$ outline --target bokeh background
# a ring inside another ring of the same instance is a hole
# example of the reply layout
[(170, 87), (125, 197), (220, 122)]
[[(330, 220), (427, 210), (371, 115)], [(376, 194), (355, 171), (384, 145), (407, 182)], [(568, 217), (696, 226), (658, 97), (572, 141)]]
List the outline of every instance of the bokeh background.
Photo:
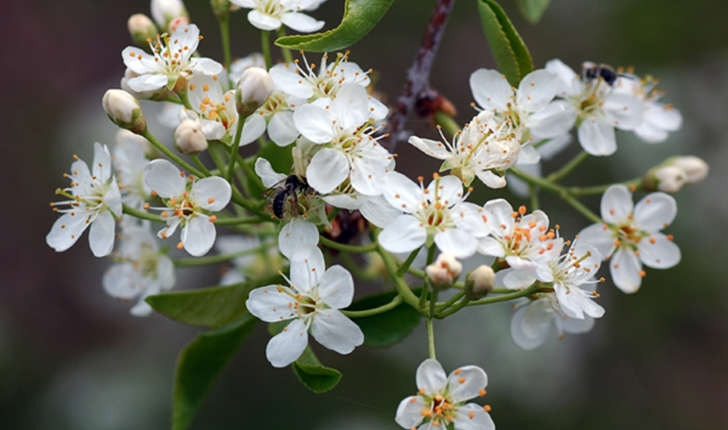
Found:
[[(437, 325), (439, 357), (447, 369), (470, 363), (484, 367), (490, 376), (488, 401), (498, 428), (583, 429), (679, 429), (728, 428), (728, 294), (726, 272), (728, 130), (725, 106), (728, 102), (728, 6), (720, 0), (621, 0), (599, 1), (555, 0), (538, 26), (525, 23), (510, 0), (502, 0), (539, 65), (556, 56), (576, 68), (584, 60), (635, 66), (638, 74), (653, 73), (684, 116), (684, 127), (663, 144), (648, 146), (620, 132), (618, 155), (585, 163), (571, 180), (575, 184), (622, 180), (639, 174), (672, 154), (695, 154), (709, 161), (712, 172), (705, 182), (678, 192), (679, 216), (670, 229), (684, 253), (680, 266), (668, 271), (650, 270), (640, 293), (629, 297), (605, 285), (601, 301), (608, 311), (590, 334), (551, 341), (539, 350), (524, 353), (513, 344), (508, 333), (511, 311), (508, 304), (469, 309)], [(176, 354), (198, 331), (158, 316), (142, 319), (129, 316), (128, 306), (104, 294), (99, 280), (109, 261), (93, 259), (83, 238), (68, 252), (56, 254), (43, 241), (55, 217), (48, 207), (74, 152), (90, 160), (94, 141), (111, 144), (115, 130), (101, 110), (101, 96), (107, 88), (116, 87), (123, 72), (120, 51), (129, 44), (125, 19), (134, 12), (148, 13), (149, 1), (64, 1), (4, 2), (0, 15), (2, 96), (0, 105), (7, 205), (2, 212), (0, 307), (0, 428), (7, 429), (139, 430), (168, 428)], [(426, 355), (425, 335), (421, 327), (405, 342), (388, 349), (359, 349), (347, 358), (318, 349), (322, 361), (345, 372), (341, 385), (331, 393), (315, 396), (299, 385), (289, 370), (273, 370), (264, 360), (265, 331), (259, 328), (240, 351), (207, 398), (193, 429), (394, 429), (393, 414), (400, 399), (414, 392), (414, 369)], [(377, 88), (392, 102), (396, 99), (429, 17), (434, 0), (398, 0), (374, 32), (353, 47), (353, 61), (376, 70)], [(433, 70), (432, 85), (452, 100), (464, 121), (472, 115), (467, 77), (478, 67), (494, 67), (479, 26), (473, 0), (457, 2)], [(200, 46), (206, 55), (220, 58), (219, 34), (206, 0), (186, 1), (192, 17), (207, 37)], [(233, 51), (237, 57), (258, 49), (258, 36), (239, 13), (233, 17)], [(410, 173), (427, 175), (437, 167), (433, 161), (402, 144), (398, 164)], [(570, 236), (587, 224), (557, 202), (543, 198), (543, 206)], [(219, 273), (179, 270), (180, 289), (214, 284)], [(333, 25), (341, 14), (342, 1), (329, 0), (316, 15)], [(407, 127), (431, 138), (435, 134), (428, 121), (412, 121)]]

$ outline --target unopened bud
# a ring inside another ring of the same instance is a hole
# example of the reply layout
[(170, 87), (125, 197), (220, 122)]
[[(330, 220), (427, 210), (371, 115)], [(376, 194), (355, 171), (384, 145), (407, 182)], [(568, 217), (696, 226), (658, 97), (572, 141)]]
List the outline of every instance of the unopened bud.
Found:
[(110, 89), (103, 95), (102, 103), (104, 110), (112, 121), (121, 127), (136, 133), (140, 133), (146, 130), (147, 127), (145, 118), (138, 102), (133, 96), (124, 90), (116, 89)]
[(168, 32), (170, 33), (174, 33), (179, 27), (185, 26), (189, 24), (189, 18), (185, 16), (179, 16), (181, 17), (177, 17), (170, 21), (168, 28)]
[(486, 265), (481, 265), (471, 272), (468, 275), (466, 279), (465, 294), (468, 299), (475, 300), (483, 297), (493, 290), (496, 275), (491, 267)]
[(147, 41), (149, 39), (154, 39), (158, 33), (157, 27), (156, 26), (149, 17), (143, 14), (134, 14), (129, 19), (127, 23), (129, 32), (133, 43), (140, 47), (147, 48), (149, 45)]
[(683, 171), (685, 178), (685, 182), (690, 184), (699, 182), (703, 180), (707, 177), (709, 170), (708, 164), (700, 158), (696, 156), (676, 156), (667, 160), (666, 164), (678, 167)]
[(236, 104), (238, 112), (242, 117), (246, 117), (252, 113), (267, 100), (274, 89), (274, 83), (266, 70), (258, 67), (250, 67), (244, 71), (237, 85), (236, 98)]
[(163, 30), (169, 30), (169, 25), (174, 18), (183, 17), (189, 17), (182, 0), (151, 0), (150, 8), (152, 17)]
[(674, 193), (680, 190), (686, 182), (683, 170), (674, 166), (663, 166), (652, 170), (652, 178), (657, 190), (669, 193)]
[(211, 5), (213, 12), (217, 18), (225, 18), (230, 15), (231, 7), (230, 0), (211, 0)]
[(174, 139), (176, 148), (182, 153), (188, 155), (192, 155), (200, 153), (208, 148), (208, 142), (202, 131), (201, 126), (199, 122), (191, 119), (186, 119), (179, 124), (174, 133)]
[(462, 272), (462, 264), (456, 260), (454, 256), (442, 252), (438, 257), (436, 261), (426, 267), (425, 271), (428, 277), (432, 282), (435, 287), (447, 287), (452, 285)]

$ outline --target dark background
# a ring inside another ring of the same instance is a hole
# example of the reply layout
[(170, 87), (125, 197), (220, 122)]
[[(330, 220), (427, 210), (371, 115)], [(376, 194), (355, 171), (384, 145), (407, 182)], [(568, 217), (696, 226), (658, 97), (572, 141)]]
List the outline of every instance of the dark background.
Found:
[[(725, 244), (728, 201), (725, 194), (728, 134), (724, 107), (728, 99), (728, 31), (725, 22), (727, 8), (722, 1), (632, 0), (593, 1), (555, 0), (540, 25), (525, 24), (509, 0), (503, 2), (531, 50), (537, 67), (556, 56), (576, 68), (584, 60), (635, 66), (639, 74), (653, 73), (684, 116), (684, 128), (661, 145), (650, 146), (619, 133), (620, 152), (612, 158), (589, 160), (570, 181), (583, 184), (631, 178), (673, 154), (696, 154), (709, 161), (712, 171), (706, 182), (678, 192), (679, 216), (670, 229), (684, 253), (681, 265), (669, 271), (650, 270), (640, 293), (628, 297), (612, 287), (603, 288), (601, 302), (608, 311), (590, 334), (551, 341), (538, 351), (521, 352), (509, 338), (510, 307), (506, 304), (467, 310), (437, 325), (439, 357), (448, 370), (462, 364), (478, 364), (489, 373), (488, 399), (498, 428), (584, 429), (681, 429), (728, 428), (728, 331), (725, 265), (728, 249)], [(124, 69), (119, 52), (129, 44), (125, 19), (134, 12), (148, 12), (148, 1), (5, 1), (0, 16), (2, 39), (2, 109), (5, 201), (0, 292), (0, 424), (5, 429), (163, 429), (168, 427), (175, 356), (197, 331), (157, 316), (140, 320), (128, 315), (128, 305), (105, 296), (99, 280), (109, 261), (93, 259), (83, 238), (69, 251), (58, 255), (43, 242), (55, 216), (48, 207), (74, 152), (90, 160), (94, 141), (112, 144), (114, 128), (101, 111), (101, 96), (107, 88), (116, 87)], [(399, 399), (415, 392), (414, 369), (426, 355), (425, 331), (419, 329), (408, 341), (387, 350), (359, 349), (346, 358), (320, 350), (322, 361), (345, 372), (341, 385), (331, 393), (313, 396), (297, 383), (289, 370), (273, 370), (264, 359), (264, 346), (269, 336), (260, 328), (240, 352), (208, 396), (194, 429), (262, 428), (273, 429), (397, 428), (392, 419)], [(393, 103), (424, 31), (434, 0), (399, 0), (373, 33), (353, 47), (352, 60), (375, 69), (378, 89)], [(479, 27), (474, 1), (458, 1), (433, 71), (432, 84), (455, 103), (462, 122), (472, 116), (467, 78), (477, 67), (495, 67)], [(221, 59), (217, 29), (206, 1), (187, 1), (190, 14), (207, 37), (200, 46), (206, 55)], [(237, 57), (259, 48), (258, 37), (240, 12), (233, 17), (233, 52)], [(543, 205), (568, 237), (587, 224), (557, 202), (543, 198)], [(427, 175), (438, 165), (404, 144), (397, 163), (409, 173)], [(182, 289), (214, 284), (217, 272), (178, 271)], [(342, 1), (329, 0), (316, 15), (332, 26), (340, 15)], [(413, 121), (409, 126), (423, 136), (436, 136), (427, 121)], [(596, 209), (599, 199), (588, 201)]]

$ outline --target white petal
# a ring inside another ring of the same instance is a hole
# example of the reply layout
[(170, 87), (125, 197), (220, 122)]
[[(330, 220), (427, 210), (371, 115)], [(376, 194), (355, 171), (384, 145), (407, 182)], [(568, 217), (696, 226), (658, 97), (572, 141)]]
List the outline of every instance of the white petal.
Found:
[(479, 396), (480, 391), (486, 388), (488, 381), (487, 376), (484, 370), (477, 366), (471, 365), (461, 367), (450, 373), (448, 377), (448, 382), (449, 392), (454, 402), (459, 403)]
[(626, 293), (635, 293), (639, 288), (641, 284), (641, 278), (640, 273), (642, 269), (642, 264), (638, 258), (632, 250), (622, 247), (617, 250), (609, 262), (611, 276), (614, 283), (619, 289)]
[(660, 233), (654, 233), (654, 234), (641, 240), (638, 245), (640, 260), (648, 267), (659, 269), (664, 269), (672, 267), (679, 263), (681, 259), (681, 253), (678, 246), (664, 235)]
[(178, 168), (168, 161), (164, 159), (155, 159), (148, 163), (144, 170), (144, 181), (148, 188), (157, 193), (164, 198), (176, 197), (182, 195), (186, 188), (187, 179)]
[(613, 126), (623, 130), (631, 130), (642, 124), (642, 113), (644, 110), (644, 104), (638, 99), (629, 95), (616, 93), (612, 93), (603, 100), (602, 108), (607, 118)]
[(425, 393), (429, 395), (433, 395), (442, 391), (445, 387), (447, 383), (447, 377), (440, 363), (436, 360), (431, 358), (423, 361), (418, 367), (416, 373), (416, 386), (418, 390), (424, 390)]
[(544, 343), (548, 336), (552, 326), (552, 321), (554, 317), (548, 300), (538, 300), (527, 305), (521, 306), (513, 316), (510, 327), (511, 335), (515, 343), (521, 348), (525, 350), (529, 350), (536, 349)]
[(322, 301), (332, 308), (341, 309), (348, 307), (352, 301), (354, 293), (354, 283), (350, 272), (340, 265), (336, 265), (328, 268), (319, 281), (319, 295)]
[(92, 253), (97, 257), (103, 257), (109, 255), (113, 249), (113, 247), (115, 236), (115, 220), (109, 211), (104, 211), (98, 215), (91, 225), (89, 233), (89, 243)]
[(634, 209), (634, 225), (640, 229), (649, 232), (656, 232), (661, 230), (671, 224), (674, 220), (677, 214), (677, 205), (675, 199), (670, 195), (660, 192), (656, 192), (646, 196), (638, 202)]
[(266, 121), (264, 117), (257, 113), (253, 113), (245, 119), (241, 137), (241, 145), (246, 145), (258, 139), (266, 130)]
[(560, 320), (560, 325), (564, 332), (568, 333), (577, 334), (589, 332), (593, 328), (594, 324), (594, 319), (590, 317), (586, 317), (583, 319), (577, 319), (565, 317), (567, 318)]
[(217, 176), (213, 176), (198, 180), (192, 186), (190, 194), (191, 200), (198, 206), (210, 211), (216, 212), (222, 210), (229, 203), (231, 196), (231, 185), (224, 179)]
[(290, 273), (291, 287), (304, 294), (310, 294), (312, 289), (320, 284), (320, 279), (323, 275), (325, 271), (325, 263), (323, 255), (320, 249), (316, 247), (308, 248), (306, 254), (302, 253), (295, 259), (291, 261), (290, 268)]
[(132, 90), (137, 92), (154, 91), (165, 87), (168, 83), (169, 79), (166, 75), (160, 74), (145, 74), (128, 80), (127, 84)]
[(92, 168), (92, 172), (100, 181), (105, 182), (111, 177), (111, 169), (112, 165), (110, 152), (106, 146), (98, 143), (94, 143), (94, 158)]
[(352, 187), (357, 191), (362, 194), (371, 196), (380, 195), (383, 184), (382, 179), (386, 173), (388, 167), (390, 155), (385, 149), (377, 145), (362, 151), (361, 156), (353, 159), (351, 163), (351, 170), (349, 174)]
[(349, 162), (342, 152), (332, 148), (323, 148), (314, 155), (306, 171), (306, 177), (308, 184), (321, 194), (325, 194), (331, 192), (349, 176)]
[(349, 354), (356, 347), (362, 345), (364, 340), (364, 336), (360, 328), (355, 323), (345, 316), (340, 311), (333, 309), (326, 309), (318, 312), (314, 318), (311, 327), (311, 335), (322, 345), (341, 354)]
[(605, 192), (602, 197), (600, 210), (603, 219), (608, 223), (617, 224), (628, 221), (629, 216), (633, 210), (632, 193), (623, 185), (611, 185)]
[(382, 194), (389, 203), (393, 207), (405, 212), (411, 213), (417, 210), (423, 199), (423, 193), (419, 186), (404, 175), (398, 172), (391, 172), (385, 176), (383, 191)]
[(175, 283), (175, 278), (174, 265), (170, 258), (165, 255), (159, 255), (158, 259), (157, 268), (157, 277), (161, 288), (165, 290), (169, 289), (173, 287)]
[(469, 81), (473, 96), (478, 105), (487, 110), (499, 110), (504, 111), (507, 107), (507, 103), (513, 99), (513, 89), (503, 75), (499, 72), (495, 70), (483, 69), (477, 69), (470, 77)]
[(197, 72), (206, 75), (211, 76), (220, 74), (224, 70), (221, 64), (209, 58), (203, 58), (192, 58), (190, 62), (190, 67), (193, 72)]
[(540, 160), (540, 154), (537, 149), (530, 145), (528, 146), (522, 146), (520, 151), (518, 155), (518, 159), (517, 164), (522, 165), (537, 164)]
[(183, 243), (185, 249), (191, 256), (201, 256), (207, 253), (212, 247), (214, 243), (216, 235), (216, 230), (214, 224), (210, 222), (208, 218), (203, 216), (195, 216), (186, 222), (186, 224), (182, 231), (180, 239)]
[(444, 253), (450, 254), (457, 258), (466, 258), (471, 256), (475, 253), (477, 245), (476, 238), (469, 232), (460, 228), (450, 228), (446, 230), (438, 232), (435, 236), (434, 241), (438, 248)]
[(497, 273), (504, 272), (503, 279), (504, 286), (509, 289), (518, 290), (526, 288), (536, 281), (536, 277), (534, 272), (530, 270), (525, 270), (505, 269)]
[(310, 98), (313, 94), (313, 86), (299, 74), (294, 63), (289, 63), (287, 64), (279, 64), (274, 66), (270, 69), (269, 74), (275, 85), (279, 90), (287, 94), (304, 99)]
[(138, 303), (130, 309), (130, 314), (136, 317), (144, 317), (149, 316), (153, 312), (153, 308), (149, 304), (144, 301), (145, 295), (139, 298)]
[(488, 236), (480, 240), (478, 243), (477, 251), (482, 254), (495, 257), (501, 257), (505, 256), (505, 251), (502, 244), (492, 237)]
[(252, 25), (261, 30), (274, 30), (279, 28), (281, 24), (280, 20), (274, 17), (260, 12), (256, 9), (249, 11), (247, 16), (248, 20)]
[(416, 136), (411, 136), (408, 141), (411, 144), (421, 151), (430, 156), (437, 159), (444, 160), (451, 157), (452, 155), (448, 150), (445, 144), (439, 141), (428, 139), (420, 138)]
[(125, 66), (135, 73), (141, 75), (154, 72), (159, 70), (159, 66), (154, 62), (154, 57), (137, 47), (127, 47), (122, 52), (122, 58)]
[(369, 197), (361, 196), (365, 200), (359, 208), (362, 215), (371, 223), (381, 228), (385, 226), (390, 222), (398, 217), (402, 213), (397, 209), (392, 207), (382, 196)]
[(439, 200), (439, 201), (448, 206), (453, 205), (462, 199), (463, 193), (463, 184), (461, 179), (453, 175), (447, 175), (439, 179), (439, 181), (434, 180), (428, 185), (429, 195), (428, 193), (429, 198), (434, 200), (436, 194)]
[(140, 294), (142, 288), (139, 282), (139, 272), (135, 271), (132, 263), (125, 263), (123, 264), (113, 264), (104, 274), (102, 280), (103, 287), (107, 294), (113, 297), (126, 300), (130, 300)]
[(517, 93), (517, 105), (520, 110), (530, 112), (534, 112), (543, 108), (558, 94), (562, 92), (563, 85), (559, 78), (554, 74), (544, 69), (540, 69), (527, 74), (522, 80), (519, 85)]
[(617, 149), (616, 140), (613, 126), (610, 124), (599, 122), (593, 119), (587, 119), (582, 122), (578, 129), (578, 134), (579, 142), (584, 150), (591, 155), (600, 156), (605, 156), (613, 154)]
[(79, 239), (83, 232), (88, 227), (88, 223), (86, 223), (87, 213), (73, 212), (66, 213), (56, 220), (46, 238), (47, 244), (57, 252), (62, 252), (70, 248)]
[(351, 131), (368, 120), (370, 115), (368, 95), (365, 89), (359, 85), (347, 83), (341, 86), (331, 104), (331, 112), (338, 125), (345, 130)]
[(268, 286), (257, 288), (251, 291), (248, 298), (245, 303), (246, 307), (251, 314), (266, 322), (276, 322), (290, 319), (296, 317), (295, 305), (296, 301), (294, 299), (296, 292), (290, 288), (279, 285), (268, 285)]
[(474, 403), (469, 403), (460, 407), (457, 412), (454, 422), (454, 428), (458, 430), (495, 430), (495, 425), (489, 414), (480, 406)]
[(614, 243), (615, 239), (614, 234), (611, 229), (607, 228), (605, 224), (594, 224), (581, 230), (577, 235), (579, 241), (594, 247), (604, 258), (608, 257), (614, 249)]
[(315, 32), (322, 28), (324, 24), (324, 21), (320, 21), (301, 13), (293, 12), (291, 13), (286, 13), (282, 15), (281, 20), (285, 25), (296, 31), (304, 33)]
[(411, 252), (424, 244), (427, 234), (426, 230), (412, 215), (401, 215), (386, 225), (379, 235), (378, 239), (383, 248), (390, 252), (397, 253)]
[(263, 184), (266, 188), (270, 188), (274, 186), (280, 182), (285, 180), (287, 176), (281, 173), (279, 173), (273, 170), (272, 166), (268, 160), (264, 158), (257, 158), (255, 164), (255, 172), (260, 178)]
[(513, 209), (510, 203), (504, 199), (489, 200), (484, 206), (485, 211), (486, 210), (487, 221), (495, 235), (500, 237), (511, 234), (514, 228)]
[(583, 90), (583, 86), (577, 74), (568, 66), (558, 59), (554, 59), (547, 62), (545, 69), (557, 75), (564, 85), (561, 95), (563, 97), (579, 94)]
[(477, 171), (476, 175), (484, 184), (490, 188), (497, 189), (505, 187), (506, 183), (505, 177), (496, 174), (489, 170), (483, 171)]
[(287, 366), (297, 360), (301, 355), (308, 344), (308, 336), (305, 323), (299, 319), (295, 319), (284, 328), (282, 332), (272, 338), (268, 343), (266, 349), (266, 357), (273, 366), (279, 368)]
[(373, 96), (368, 96), (369, 104), (370, 117), (377, 121), (385, 119), (390, 109), (384, 104)]
[[(544, 138), (551, 138), (565, 135), (570, 138), (567, 134), (574, 124), (576, 119), (576, 112), (567, 102), (559, 100), (550, 103), (541, 109), (528, 116), (525, 121), (525, 125), (529, 128), (535, 142)], [(538, 152), (542, 152), (543, 146), (540, 146)]]
[(307, 104), (299, 107), (294, 111), (293, 117), (294, 123), (299, 132), (305, 137), (315, 143), (326, 143), (331, 141), (334, 136), (334, 132), (331, 114), (326, 110), (314, 105)]
[(423, 421), (423, 417), (421, 411), (427, 406), (421, 396), (411, 396), (402, 400), (398, 406), (395, 418), (395, 422), (402, 427), (406, 429), (410, 429), (413, 428)]
[(295, 126), (293, 119), (293, 113), (289, 111), (284, 111), (282, 112), (277, 112), (272, 116), (268, 125), (268, 135), (275, 144), (279, 146), (286, 146), (290, 144), (298, 137), (299, 133)]
[(280, 252), (290, 260), (297, 260), (304, 257), (318, 244), (319, 238), (318, 230), (315, 225), (307, 221), (298, 219), (294, 219), (284, 226), (278, 236), (278, 245)]

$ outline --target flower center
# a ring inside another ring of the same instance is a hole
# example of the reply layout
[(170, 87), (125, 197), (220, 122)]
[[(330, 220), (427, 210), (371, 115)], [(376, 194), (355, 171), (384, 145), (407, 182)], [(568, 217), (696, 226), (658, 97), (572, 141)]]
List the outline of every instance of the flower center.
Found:
[(455, 413), (455, 406), (449, 398), (438, 394), (431, 398), (429, 406), (423, 409), (421, 413), (423, 417), (428, 418), (433, 425), (446, 425), (454, 421)]

